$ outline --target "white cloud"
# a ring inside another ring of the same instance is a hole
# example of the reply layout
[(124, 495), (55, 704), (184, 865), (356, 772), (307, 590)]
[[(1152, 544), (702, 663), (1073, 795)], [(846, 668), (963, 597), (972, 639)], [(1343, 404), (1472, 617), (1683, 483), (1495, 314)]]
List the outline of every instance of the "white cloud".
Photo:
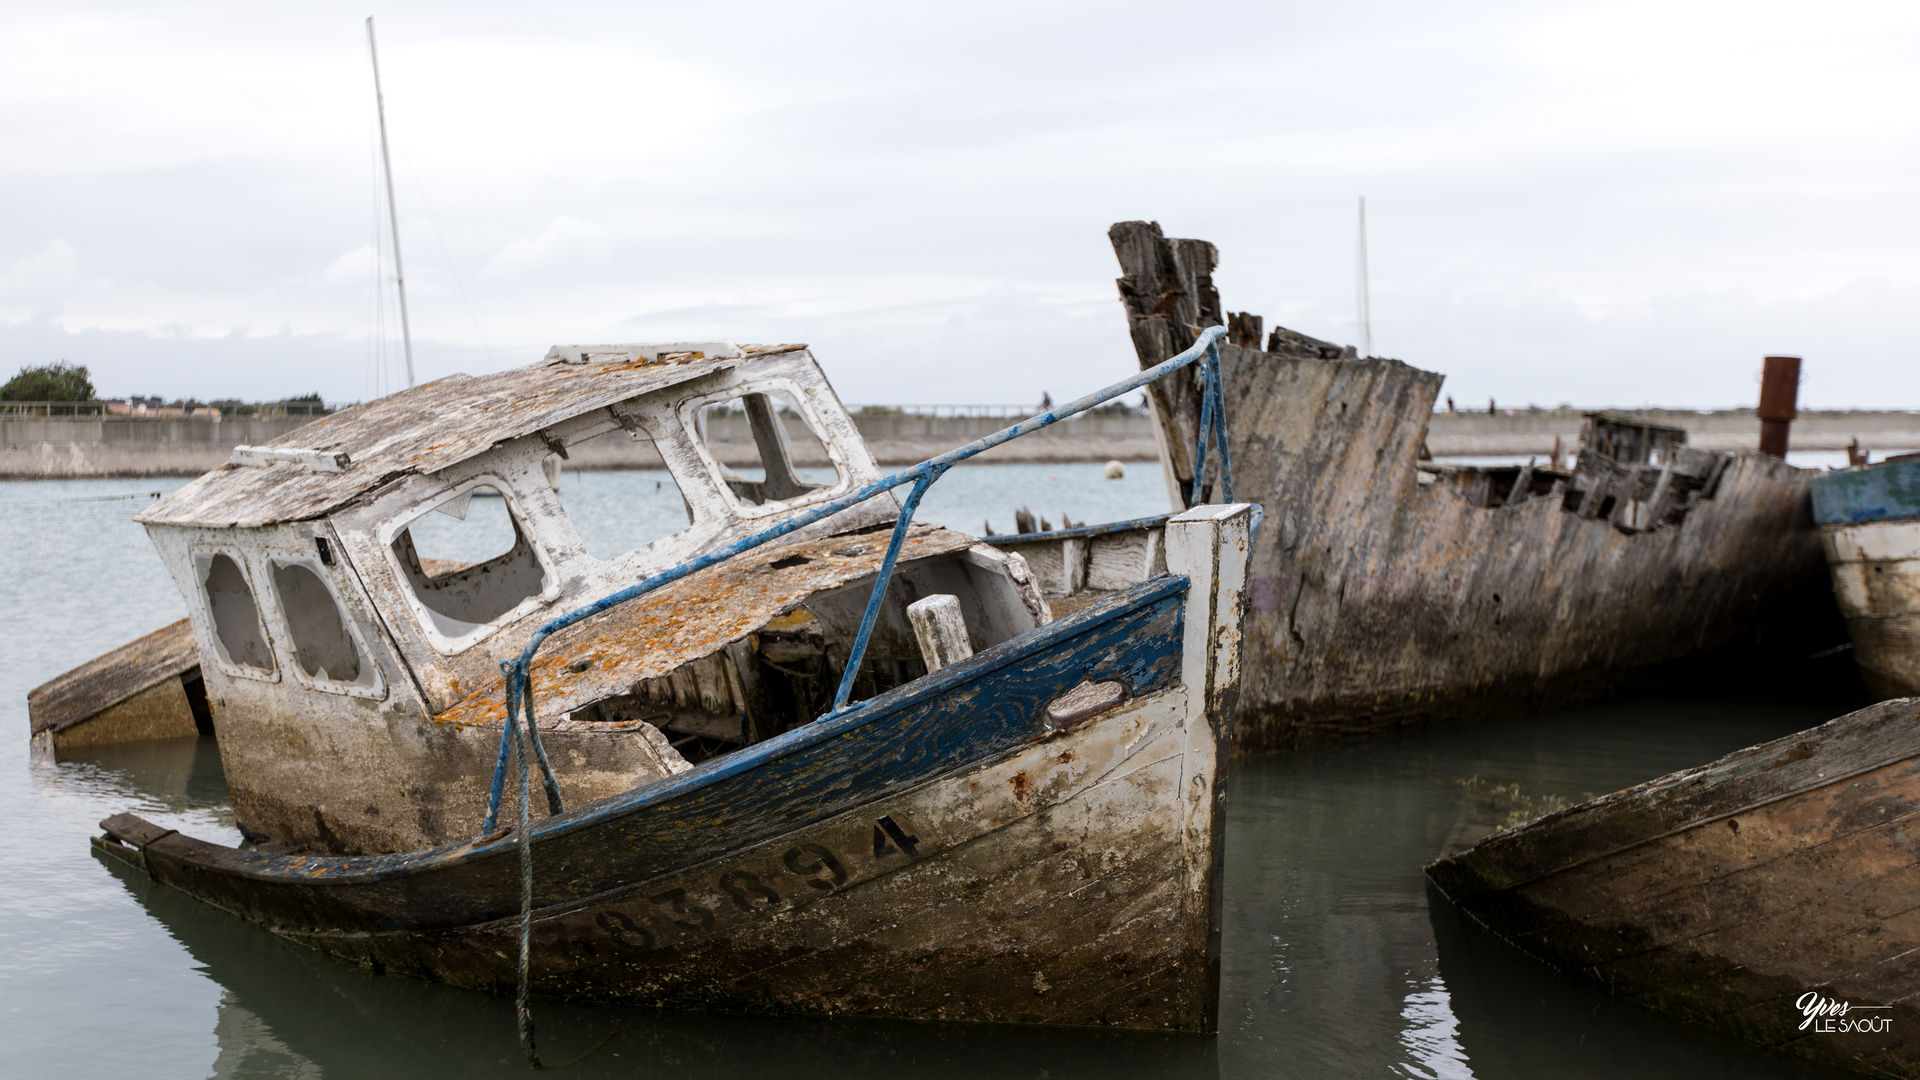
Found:
[[(1619, 2), (1330, 5), (1082, 3), (917, 7), (860, 2), (516, 5), (422, 0), (382, 9), (379, 26), (414, 333), (423, 376), (536, 359), (551, 343), (680, 333), (813, 342), (846, 398), (1056, 398), (1132, 368), (1105, 228), (1138, 216), (1220, 244), (1228, 303), (1333, 339), (1353, 340), (1353, 198), (1368, 195), (1379, 349), (1446, 372), (1460, 393), (1522, 399), (1736, 403), (1755, 349), (1806, 353), (1810, 400), (1920, 403), (1911, 302), (1920, 284), (1920, 213), (1914, 205), (1920, 18), (1905, 6)], [(178, 0), (159, 6), (12, 7), (0, 19), (0, 216), (0, 350), (46, 351), (51, 331), (166, 368), (169, 392), (226, 397), (233, 382), (272, 377), (343, 398), (384, 386), (378, 343), (398, 337), (389, 296), (375, 307), (376, 233), (386, 226), (362, 15), (327, 5), (278, 9), (223, 0)]]
[(361, 286), (367, 285), (378, 271), (377, 252), (372, 244), (366, 244), (343, 253), (331, 262), (319, 276), (320, 280), (328, 284), (339, 285), (343, 284)]
[(40, 250), (18, 258), (12, 262), (4, 275), (0, 275), (0, 300), (41, 300), (57, 297), (81, 282), (78, 248), (65, 240), (56, 238), (47, 242)]

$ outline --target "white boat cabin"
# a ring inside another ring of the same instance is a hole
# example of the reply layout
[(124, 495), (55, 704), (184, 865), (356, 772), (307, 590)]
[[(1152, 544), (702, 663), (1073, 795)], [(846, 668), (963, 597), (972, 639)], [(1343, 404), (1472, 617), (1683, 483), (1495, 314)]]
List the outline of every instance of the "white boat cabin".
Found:
[[(321, 418), (268, 446), (237, 448), (231, 463), (175, 491), (139, 516), (186, 600), (237, 819), (253, 837), (285, 848), (350, 852), (409, 849), (471, 836), (483, 808), (503, 715), (500, 663), (519, 655), (533, 631), (552, 619), (880, 478), (880, 471), (807, 347), (713, 343), (555, 347), (541, 363), (483, 377), (453, 376)], [(543, 650), (535, 678), (537, 715), (569, 804), (605, 796), (811, 721), (829, 702), (900, 504), (890, 492), (562, 632)], [(1052, 618), (1022, 560), (941, 528), (916, 525), (861, 672), (856, 698), (884, 690), (939, 666), (917, 647), (905, 606), (928, 595), (956, 596), (970, 649), (986, 649)], [(590, 552), (550, 477), (550, 462), (592, 439), (650, 440), (681, 498), (675, 527), (607, 558)], [(749, 428), (759, 464), (723, 460), (708, 432), (720, 422)], [(495, 543), (477, 548), (459, 536), (464, 527)], [(796, 445), (821, 465), (796, 466)]]

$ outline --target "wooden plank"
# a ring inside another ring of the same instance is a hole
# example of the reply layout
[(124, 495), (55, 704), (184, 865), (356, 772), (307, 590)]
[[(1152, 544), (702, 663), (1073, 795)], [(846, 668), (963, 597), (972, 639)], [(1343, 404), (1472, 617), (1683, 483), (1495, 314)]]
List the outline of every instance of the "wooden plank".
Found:
[(197, 674), (199, 659), (189, 619), (182, 619), (116, 648), (29, 691), (28, 706), (32, 733), (60, 732), (170, 680), (177, 687), (182, 677)]
[(199, 730), (191, 704), (181, 678), (163, 679), (147, 689), (78, 722), (48, 733), (56, 751), (159, 739), (198, 737)]
[(973, 652), (957, 596), (949, 594), (937, 594), (925, 597), (908, 605), (906, 610), (928, 672), (934, 672), (971, 656)]
[(1732, 754), (1708, 765), (1663, 777), (1549, 816), (1527, 826), (1494, 834), (1468, 851), (1433, 864), (1427, 872), (1451, 899), (1459, 903), (1479, 893), (1507, 889), (1624, 849), (1826, 785), (1920, 754), (1920, 700), (1906, 699), (1879, 703), (1812, 729)]
[[(1901, 1072), (1920, 1042), (1920, 969), (1920, 848), (1913, 839), (1920, 816), (1920, 747), (1916, 746), (1920, 700), (1882, 703), (1813, 729), (1547, 817), (1435, 864), (1428, 872), (1468, 912), (1523, 950), (1674, 1018), (1712, 1026), (1756, 1042), (1844, 1067)], [(1893, 1005), (1891, 1033), (1805, 1035), (1796, 1003), (1809, 992), (1861, 1006)]]

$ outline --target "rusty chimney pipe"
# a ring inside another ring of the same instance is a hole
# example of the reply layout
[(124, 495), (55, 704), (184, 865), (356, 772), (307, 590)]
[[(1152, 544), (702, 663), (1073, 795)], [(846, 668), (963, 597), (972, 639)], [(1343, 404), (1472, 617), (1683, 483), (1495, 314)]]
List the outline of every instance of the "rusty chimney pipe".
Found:
[(1757, 414), (1761, 422), (1759, 448), (1762, 453), (1784, 459), (1788, 450), (1790, 424), (1797, 416), (1796, 404), (1802, 357), (1797, 356), (1765, 356), (1759, 403)]

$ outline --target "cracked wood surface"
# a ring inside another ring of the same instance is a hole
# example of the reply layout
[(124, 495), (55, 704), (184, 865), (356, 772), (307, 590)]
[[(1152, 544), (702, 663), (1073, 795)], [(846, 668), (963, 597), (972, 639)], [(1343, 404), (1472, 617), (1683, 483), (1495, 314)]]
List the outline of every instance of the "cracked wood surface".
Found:
[[(1440, 718), (1477, 715), (1498, 702), (1540, 700), (1619, 681), (1632, 672), (1743, 640), (1806, 643), (1799, 656), (1839, 640), (1818, 537), (1809, 514), (1808, 473), (1756, 453), (1729, 455), (1711, 497), (1697, 501), (1680, 524), (1635, 531), (1566, 511), (1559, 497), (1536, 495), (1505, 506), (1477, 506), (1445, 484), (1421, 483), (1417, 461), (1443, 377), (1388, 358), (1346, 358), (1339, 348), (1276, 328), (1262, 349), (1224, 343), (1220, 348), (1237, 497), (1266, 508), (1251, 567), (1247, 676), (1235, 733), (1241, 751), (1269, 750)], [(1170, 357), (1223, 315), (1211, 275), (1218, 251), (1203, 241), (1164, 238), (1157, 223), (1116, 224), (1110, 234), (1124, 273), (1118, 286), (1142, 366)], [(1170, 389), (1152, 399), (1165, 432), (1165, 464), (1176, 505), (1184, 502), (1201, 397)], [(1235, 324), (1251, 332), (1258, 321), (1243, 316)]]
[(266, 444), (270, 448), (347, 452), (351, 463), (340, 473), (317, 473), (300, 464), (280, 462), (264, 467), (224, 466), (176, 490), (134, 518), (144, 524), (251, 527), (320, 517), (403, 473), (431, 473), (466, 460), (502, 442), (531, 434), (554, 423), (637, 396), (803, 346), (745, 346), (743, 359), (671, 359), (575, 364), (552, 361), (478, 377), (457, 374), (324, 416)]

